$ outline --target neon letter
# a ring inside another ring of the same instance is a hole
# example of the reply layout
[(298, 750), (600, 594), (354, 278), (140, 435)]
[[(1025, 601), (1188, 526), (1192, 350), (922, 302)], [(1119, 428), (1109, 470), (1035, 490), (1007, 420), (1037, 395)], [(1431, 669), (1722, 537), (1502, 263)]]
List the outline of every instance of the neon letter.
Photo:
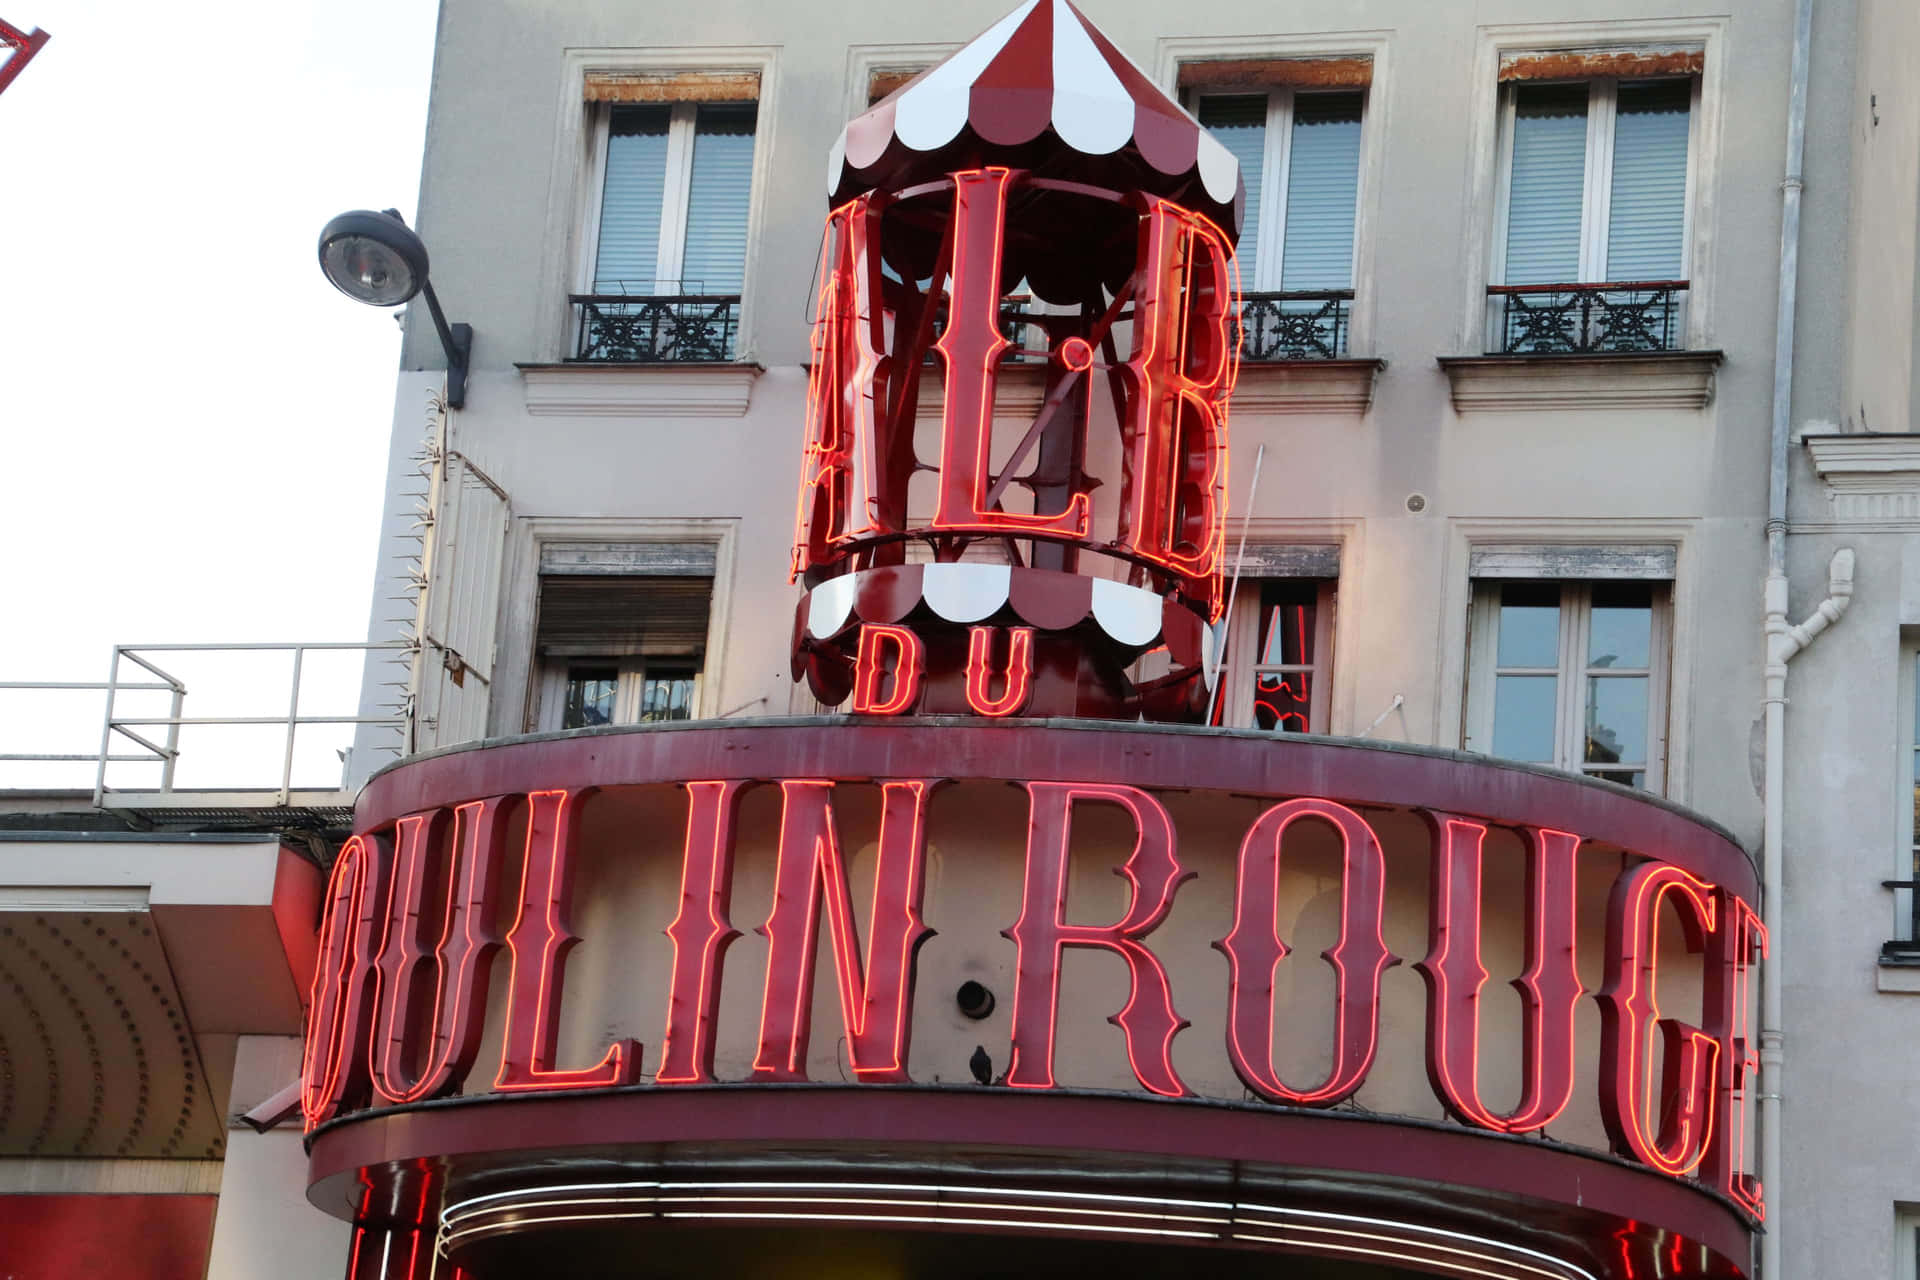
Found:
[(666, 932), (675, 947), (667, 1023), (657, 1084), (713, 1082), (714, 1033), (724, 953), (739, 934), (729, 920), (734, 852), (734, 825), (741, 793), (750, 784), (737, 781), (704, 781), (686, 783), (689, 802), (678, 913)]
[[(1174, 1036), (1188, 1024), (1174, 1010), (1168, 976), (1156, 956), (1140, 941), (1167, 917), (1176, 887), (1189, 875), (1178, 864), (1170, 815), (1150, 794), (1130, 786), (1053, 782), (1029, 782), (1030, 812), (1022, 911), (1019, 921), (1004, 933), (1017, 947), (1011, 1059), (1005, 1082), (1015, 1087), (1053, 1088), (1053, 1049), (1059, 998), (1059, 968), (1065, 946), (1099, 947), (1119, 953), (1129, 969), (1131, 989), (1128, 1005), (1109, 1020), (1122, 1028), (1133, 1073), (1146, 1089), (1165, 1096), (1183, 1096), (1188, 1091), (1173, 1067), (1170, 1050)], [(1132, 816), (1137, 838), (1126, 862), (1115, 869), (1131, 886), (1128, 909), (1120, 921), (1106, 926), (1072, 925), (1063, 920), (1068, 878), (1071, 811), (1076, 800), (1117, 804)]]
[[(439, 813), (414, 815), (398, 820), (394, 875), (382, 949), (377, 963), (383, 996), (371, 1064), (374, 1089), (394, 1103), (410, 1103), (434, 1096), (465, 1078), (478, 1051), (492, 955), (501, 943), (489, 922), (497, 887), (501, 845), (508, 808), (504, 796), (457, 806), (445, 873), (447, 887), (445, 911), (433, 943), (422, 940), (429, 849)], [(430, 959), (434, 970), (432, 1014), (425, 1027), (431, 1038), (417, 1075), (407, 1065), (409, 1042), (418, 1021), (414, 997), (414, 974)]]
[(966, 670), (966, 695), (970, 708), (983, 716), (1000, 717), (1017, 713), (1024, 707), (1031, 693), (1033, 628), (1027, 627), (1010, 628), (1008, 657), (1002, 692), (997, 699), (989, 693), (992, 676), (991, 651), (995, 626), (970, 627), (968, 660)]
[[(1387, 950), (1381, 933), (1385, 874), (1383, 853), (1373, 831), (1358, 813), (1333, 801), (1302, 797), (1270, 807), (1252, 826), (1239, 853), (1234, 927), (1217, 946), (1228, 956), (1230, 980), (1227, 1044), (1231, 1061), (1245, 1086), (1270, 1100), (1309, 1106), (1328, 1106), (1347, 1098), (1362, 1085), (1377, 1051), (1379, 990), (1383, 971), (1398, 962)], [(1325, 821), (1339, 832), (1343, 855), (1342, 922), (1339, 943), (1322, 954), (1336, 972), (1335, 1051), (1329, 1077), (1315, 1089), (1295, 1090), (1280, 1079), (1272, 1061), (1274, 979), (1279, 963), (1290, 951), (1277, 930), (1278, 887), (1286, 829), (1305, 817)]]
[(1714, 935), (1705, 990), (1706, 1015), (1718, 1034), (1722, 1049), (1717, 1085), (1721, 1119), (1708, 1150), (1703, 1177), (1762, 1221), (1765, 1217), (1764, 1188), (1749, 1169), (1746, 1147), (1749, 1101), (1760, 1066), (1752, 1030), (1750, 981), (1753, 963), (1767, 953), (1767, 935), (1757, 916), (1747, 904), (1723, 889), (1720, 893), (1720, 927)]
[[(898, 715), (908, 710), (918, 697), (920, 680), (924, 667), (924, 649), (920, 636), (905, 627), (877, 624), (862, 624), (856, 659), (856, 675), (852, 708), (855, 713), (877, 715)], [(880, 696), (880, 681), (885, 674), (884, 651), (889, 645), (894, 651), (891, 689), (884, 702)]]
[(919, 946), (932, 934), (919, 914), (924, 888), (924, 820), (929, 781), (883, 782), (883, 804), (866, 962), (863, 972), (845, 867), (836, 836), (831, 800), (834, 783), (823, 781), (785, 781), (773, 910), (761, 931), (769, 940), (766, 984), (754, 1078), (764, 1080), (804, 1080), (812, 1017), (812, 995), (821, 901), (823, 895), (851, 1068), (862, 1082), (905, 1082), (915, 959)]
[(1223, 234), (1203, 217), (1157, 198), (1142, 223), (1139, 268), (1143, 285), (1136, 308), (1132, 357), (1126, 367), (1132, 387), (1129, 418), (1123, 429), (1123, 494), (1119, 541), (1139, 555), (1206, 587), (1209, 601), (1217, 606), (1225, 508), (1224, 498), (1227, 408), (1238, 366), (1237, 325), (1233, 316), (1237, 266)]
[(1090, 527), (1089, 500), (1085, 493), (1074, 493), (1066, 510), (1052, 515), (1022, 515), (987, 508), (986, 496), (991, 484), (989, 451), (999, 356), (1010, 345), (999, 326), (1003, 240), (1010, 169), (996, 166), (954, 173), (953, 252), (948, 322), (933, 348), (944, 362), (945, 380), (939, 489), (934, 526), (1004, 533), (1052, 533), (1085, 538)]
[(1472, 819), (1436, 811), (1424, 815), (1433, 834), (1429, 954), (1416, 967), (1428, 986), (1427, 1070), (1434, 1089), (1449, 1112), (1466, 1123), (1507, 1133), (1524, 1133), (1545, 1127), (1563, 1111), (1571, 1097), (1574, 1072), (1574, 1016), (1582, 990), (1575, 964), (1575, 863), (1580, 837), (1564, 831), (1530, 828), (1521, 831), (1527, 843), (1526, 970), (1513, 984), (1523, 1001), (1522, 1094), (1516, 1109), (1502, 1116), (1481, 1101), (1477, 1075), (1480, 996), (1489, 976), (1481, 963), (1481, 872), (1486, 826)]
[(575, 820), (580, 804), (593, 788), (548, 790), (529, 793), (525, 856), (518, 917), (505, 939), (512, 958), (500, 1068), (494, 1087), (499, 1090), (553, 1090), (631, 1084), (637, 1078), (641, 1046), (633, 1040), (617, 1040), (595, 1067), (569, 1070), (553, 1069), (566, 956), (579, 939), (567, 926)]
[[(1712, 1135), (1719, 1041), (1696, 1027), (1660, 1016), (1655, 994), (1660, 904), (1670, 896), (1674, 899), (1690, 951), (1698, 952), (1716, 928), (1714, 888), (1675, 866), (1648, 861), (1621, 876), (1613, 889), (1608, 910), (1607, 981), (1598, 996), (1602, 1017), (1602, 1075), (1600, 1094), (1603, 1120), (1617, 1150), (1669, 1175), (1687, 1175), (1702, 1161)], [(1654, 1096), (1655, 1069), (1648, 1032), (1659, 1030), (1662, 1044), (1661, 1088), (1657, 1102)]]
[(309, 1131), (349, 1102), (359, 1100), (367, 1082), (367, 1045), (377, 989), (375, 961), (380, 941), (388, 875), (387, 860), (378, 837), (359, 833), (346, 842), (332, 868), (320, 934), (320, 952), (312, 987), (302, 1072), (302, 1111)]

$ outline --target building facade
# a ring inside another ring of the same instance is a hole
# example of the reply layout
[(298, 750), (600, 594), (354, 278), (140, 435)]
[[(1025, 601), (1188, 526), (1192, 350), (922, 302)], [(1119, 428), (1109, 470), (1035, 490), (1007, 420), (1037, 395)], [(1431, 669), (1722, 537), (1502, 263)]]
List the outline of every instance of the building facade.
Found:
[[(19, 1204), (88, 1220), (117, 1195), (170, 1221), (154, 1276), (671, 1274), (716, 1264), (769, 1274), (1287, 1266), (1310, 1276), (1914, 1276), (1920, 1199), (1900, 1057), (1915, 974), (1916, 530), (1920, 28), (1900, 4), (1373, 6), (957, 3), (933, 12), (856, 0), (828, 14), (744, 1), (669, 11), (470, 2), (443, 6), (418, 219), (440, 300), (474, 335), (459, 407), (424, 310), (409, 317), (358, 733), (339, 792), (200, 799), (181, 789), (17, 798), (4, 844), (25, 977), (4, 1025), (37, 1027), (49, 1067), (1, 1120)], [(126, 971), (173, 998), (195, 1152), (105, 1149), (79, 1098), (78, 990)], [(162, 926), (151, 957), (102, 953), (60, 984), (63, 926)], [(227, 897), (178, 869), (216, 848), (250, 860)], [(68, 1226), (7, 1247), (72, 1265)], [(247, 952), (186, 920), (244, 920)]]

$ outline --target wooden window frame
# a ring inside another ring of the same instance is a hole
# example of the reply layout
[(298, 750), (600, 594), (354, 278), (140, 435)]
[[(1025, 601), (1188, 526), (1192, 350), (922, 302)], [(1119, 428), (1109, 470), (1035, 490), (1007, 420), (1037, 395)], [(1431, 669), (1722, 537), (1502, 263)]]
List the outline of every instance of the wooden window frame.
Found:
[[(1502, 674), (1551, 674), (1557, 678), (1553, 761), (1528, 762), (1583, 775), (1622, 771), (1620, 765), (1588, 764), (1584, 759), (1587, 678), (1608, 673), (1587, 663), (1593, 589), (1597, 584), (1624, 579), (1525, 579), (1508, 577), (1475, 579), (1472, 584), (1463, 747), (1467, 751), (1490, 755), (1493, 735), (1495, 677)], [(1557, 664), (1552, 668), (1518, 668), (1497, 666), (1497, 642), (1501, 588), (1519, 581), (1547, 581), (1560, 587)], [(1666, 795), (1673, 656), (1673, 589), (1670, 580), (1640, 579), (1653, 589), (1648, 679), (1646, 793), (1658, 796)]]

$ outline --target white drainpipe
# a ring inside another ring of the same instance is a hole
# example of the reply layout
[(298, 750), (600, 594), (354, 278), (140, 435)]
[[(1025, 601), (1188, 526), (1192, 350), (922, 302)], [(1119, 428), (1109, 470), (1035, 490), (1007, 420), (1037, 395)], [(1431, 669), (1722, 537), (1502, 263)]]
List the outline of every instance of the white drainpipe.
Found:
[(1796, 0), (1790, 76), (1779, 261), (1767, 524), (1768, 568), (1764, 591), (1765, 695), (1765, 744), (1763, 805), (1762, 922), (1768, 934), (1769, 952), (1761, 982), (1760, 1178), (1769, 1202), (1768, 1229), (1761, 1239), (1760, 1280), (1785, 1280), (1782, 1239), (1784, 1189), (1781, 1122), (1784, 1087), (1784, 1038), (1782, 1011), (1783, 917), (1784, 721), (1787, 663), (1840, 615), (1852, 596), (1853, 553), (1841, 550), (1832, 560), (1830, 596), (1800, 628), (1788, 624), (1786, 561), (1788, 455), (1795, 331), (1802, 178), (1813, 0)]

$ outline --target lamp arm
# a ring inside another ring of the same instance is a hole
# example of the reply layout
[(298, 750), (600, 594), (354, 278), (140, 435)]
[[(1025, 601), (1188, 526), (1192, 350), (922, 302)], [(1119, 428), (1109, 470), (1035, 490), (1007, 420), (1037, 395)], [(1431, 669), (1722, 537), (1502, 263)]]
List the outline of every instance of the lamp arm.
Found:
[(448, 366), (447, 404), (450, 409), (463, 409), (466, 383), (474, 334), (470, 325), (457, 323), (449, 326), (430, 281), (422, 281), (422, 293), (435, 326)]

